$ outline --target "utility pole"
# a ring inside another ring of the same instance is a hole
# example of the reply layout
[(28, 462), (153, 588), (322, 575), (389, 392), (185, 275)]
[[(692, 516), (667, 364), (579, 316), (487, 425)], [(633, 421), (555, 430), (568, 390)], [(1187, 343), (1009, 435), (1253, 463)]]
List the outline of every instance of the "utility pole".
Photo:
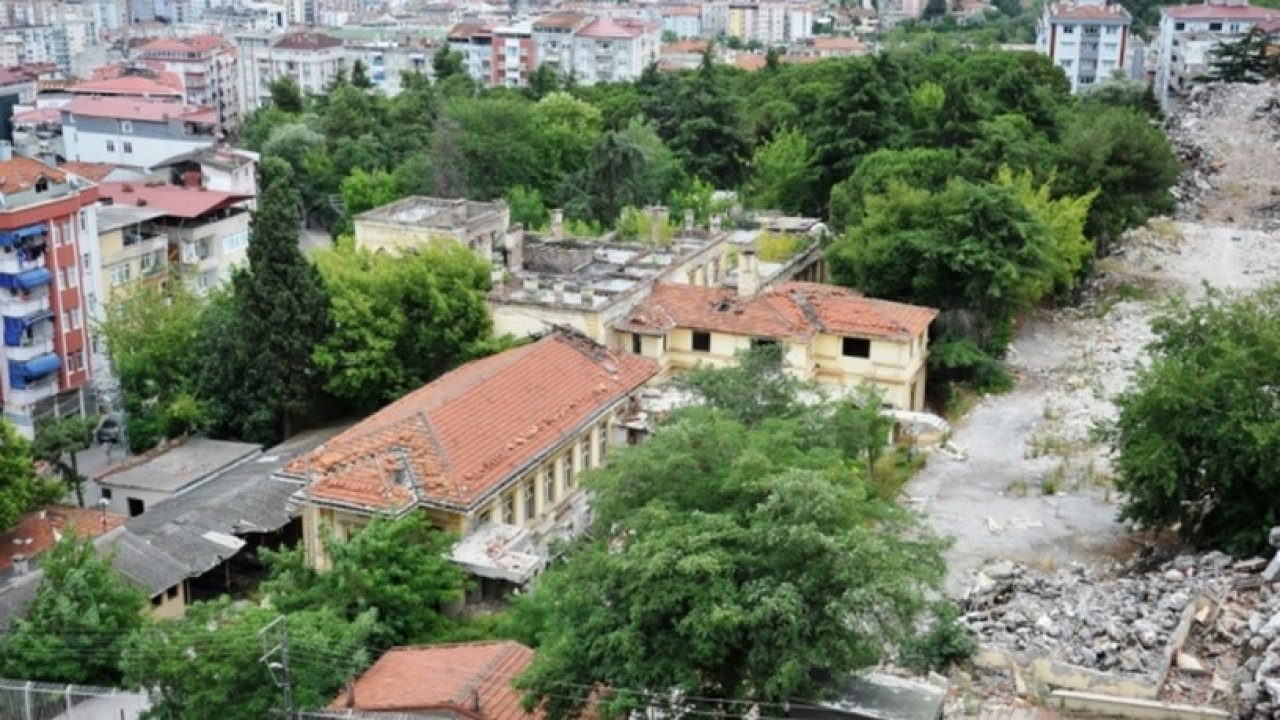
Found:
[[(260, 659), (266, 666), (273, 679), (282, 690), (283, 702), (283, 717), (287, 720), (292, 720), (294, 716), (287, 622), (287, 617), (281, 615), (261, 629), (258, 634), (263, 643), (264, 653)], [(267, 648), (273, 638), (270, 634), (273, 629), (277, 631), (275, 637), (276, 645)], [(279, 652), (279, 660), (274, 662), (271, 658)], [(277, 670), (281, 676), (276, 676)]]

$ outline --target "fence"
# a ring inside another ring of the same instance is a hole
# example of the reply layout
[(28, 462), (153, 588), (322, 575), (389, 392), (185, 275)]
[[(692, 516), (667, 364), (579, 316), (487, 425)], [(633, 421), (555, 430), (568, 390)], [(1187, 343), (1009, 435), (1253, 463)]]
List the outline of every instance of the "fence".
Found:
[(0, 680), (0, 718), (7, 720), (137, 720), (149, 704), (145, 694), (127, 692), (112, 688), (54, 684), (15, 680)]

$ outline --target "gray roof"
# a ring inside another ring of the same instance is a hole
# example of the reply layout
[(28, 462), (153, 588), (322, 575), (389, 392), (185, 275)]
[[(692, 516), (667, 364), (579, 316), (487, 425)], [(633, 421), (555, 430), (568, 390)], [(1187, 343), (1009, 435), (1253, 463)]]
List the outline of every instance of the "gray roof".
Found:
[[(99, 553), (114, 553), (113, 569), (152, 597), (187, 579), (200, 576), (234, 554), (244, 545), (237, 535), (278, 530), (293, 517), (287, 502), (301, 484), (272, 477), (291, 459), (313, 449), (346, 428), (342, 426), (310, 431), (213, 475), (206, 482), (155, 505), (126, 524), (94, 539)], [(0, 574), (0, 633), (14, 616), (21, 615), (35, 596), (43, 573), (37, 566), (40, 557), (31, 559), (32, 569), (27, 575)], [(223, 443), (251, 447), (242, 443)]]
[(242, 461), (257, 453), (261, 446), (249, 443), (216, 440), (200, 437), (194, 437), (155, 456), (100, 477), (97, 481), (103, 486), (115, 488), (133, 488), (161, 492), (174, 492), (205, 479), (235, 463)]
[(197, 576), (213, 568), (237, 552), (244, 543), (237, 537), (245, 534), (271, 532), (282, 528), (292, 517), (288, 504), (289, 498), (302, 484), (274, 477), (275, 473), (296, 456), (313, 449), (345, 428), (330, 428), (307, 432), (218, 474), (203, 484), (159, 503), (126, 523), (127, 529), (186, 565), (186, 576)]
[(99, 206), (97, 212), (99, 233), (138, 224), (164, 215), (164, 212), (149, 208), (109, 205), (111, 206)]

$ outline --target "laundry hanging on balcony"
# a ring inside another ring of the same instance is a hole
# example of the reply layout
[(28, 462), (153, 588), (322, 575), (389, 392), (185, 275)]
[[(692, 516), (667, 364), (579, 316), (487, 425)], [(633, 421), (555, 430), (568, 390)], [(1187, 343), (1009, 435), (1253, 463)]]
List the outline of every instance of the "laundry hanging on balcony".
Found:
[(9, 347), (22, 347), (25, 332), (37, 323), (46, 320), (50, 320), (54, 317), (52, 311), (47, 308), (23, 317), (4, 317), (4, 344)]
[(48, 269), (41, 267), (26, 270), (16, 273), (0, 273), (0, 287), (12, 289), (28, 290), (47, 285), (51, 282), (52, 276)]
[(46, 353), (24, 361), (9, 360), (10, 378), (10, 385), (16, 389), (25, 389), (27, 384), (58, 370), (61, 364), (59, 356), (54, 353)]
[(47, 234), (48, 230), (47, 226), (43, 224), (37, 224), (13, 230), (0, 232), (0, 247), (10, 247), (25, 239)]

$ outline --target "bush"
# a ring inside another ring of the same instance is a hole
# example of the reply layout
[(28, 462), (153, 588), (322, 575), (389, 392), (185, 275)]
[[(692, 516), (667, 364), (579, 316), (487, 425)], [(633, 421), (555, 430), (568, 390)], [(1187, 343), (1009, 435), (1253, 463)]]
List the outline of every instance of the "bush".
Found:
[(968, 630), (960, 621), (958, 608), (948, 602), (939, 602), (934, 608), (932, 625), (926, 632), (908, 641), (900, 648), (899, 659), (900, 664), (922, 674), (931, 671), (941, 671), (956, 663), (965, 661), (977, 651), (978, 645)]

